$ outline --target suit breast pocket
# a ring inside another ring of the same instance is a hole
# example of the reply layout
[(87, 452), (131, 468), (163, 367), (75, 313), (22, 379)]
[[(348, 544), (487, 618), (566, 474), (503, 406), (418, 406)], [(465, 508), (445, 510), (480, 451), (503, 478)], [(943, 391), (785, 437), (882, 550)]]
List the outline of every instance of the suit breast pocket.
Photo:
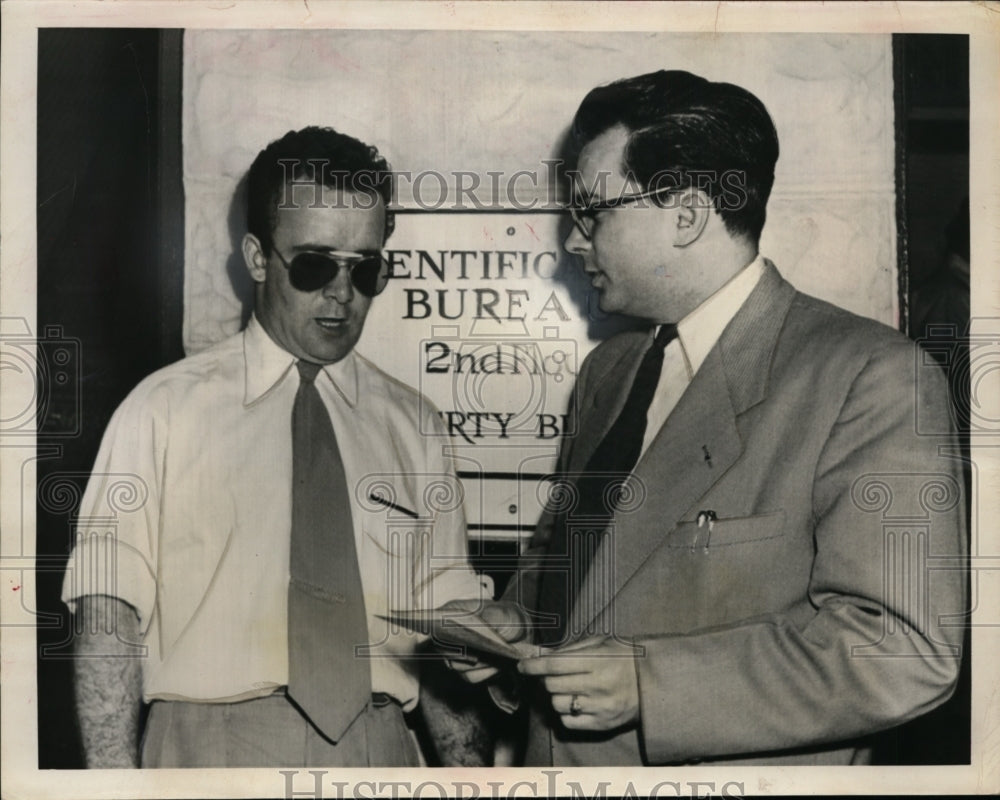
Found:
[(667, 538), (667, 547), (678, 548), (712, 550), (780, 538), (785, 534), (785, 512), (780, 510), (763, 514), (743, 517), (717, 518), (713, 520), (706, 518), (700, 521), (687, 521), (679, 523)]
[(681, 631), (731, 623), (748, 617), (775, 612), (792, 604), (801, 596), (808, 578), (809, 546), (805, 538), (790, 535), (786, 528), (785, 511), (776, 511), (758, 515), (720, 518), (709, 525), (707, 520), (699, 527), (696, 521), (681, 522), (667, 537), (667, 547), (661, 551), (670, 564), (670, 595), (673, 599), (676, 623)]

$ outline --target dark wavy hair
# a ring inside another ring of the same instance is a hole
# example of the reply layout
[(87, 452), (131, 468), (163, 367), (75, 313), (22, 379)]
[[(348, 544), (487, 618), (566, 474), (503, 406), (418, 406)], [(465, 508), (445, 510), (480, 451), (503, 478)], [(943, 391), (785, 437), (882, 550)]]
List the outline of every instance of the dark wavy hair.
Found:
[(394, 213), (389, 209), (393, 191), (393, 174), (387, 161), (375, 147), (328, 127), (309, 126), (297, 131), (290, 131), (270, 144), (258, 154), (250, 168), (247, 178), (247, 230), (258, 238), (266, 255), (271, 253), (278, 206), (289, 182), (302, 183), (314, 182), (329, 188), (339, 188), (345, 191), (381, 198), (386, 206), (384, 239), (388, 238), (394, 228)]
[(763, 103), (746, 89), (730, 84), (709, 81), (686, 71), (673, 70), (656, 72), (621, 80), (593, 89), (584, 99), (575, 116), (571, 131), (571, 145), (576, 155), (591, 140), (619, 124), (630, 133), (624, 153), (623, 174), (633, 177), (645, 189), (659, 188), (669, 183), (683, 188), (694, 185), (706, 191), (730, 235), (746, 237), (756, 244), (766, 219), (766, 204), (774, 181), (774, 167), (780, 151), (775, 127)]

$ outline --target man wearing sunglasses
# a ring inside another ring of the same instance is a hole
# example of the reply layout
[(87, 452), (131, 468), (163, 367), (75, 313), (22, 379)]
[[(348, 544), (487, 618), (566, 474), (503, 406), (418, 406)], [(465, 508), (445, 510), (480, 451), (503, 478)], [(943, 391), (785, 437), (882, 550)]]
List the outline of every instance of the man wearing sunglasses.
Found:
[[(705, 762), (740, 764), (855, 764), (870, 759), (872, 735), (923, 714), (950, 697), (958, 672), (964, 599), (965, 505), (954, 437), (918, 435), (918, 418), (932, 430), (949, 430), (946, 386), (936, 367), (923, 365), (913, 345), (896, 331), (797, 292), (757, 250), (779, 149), (776, 132), (763, 103), (743, 89), (674, 70), (638, 76), (592, 90), (572, 122), (578, 175), (567, 250), (578, 255), (604, 310), (647, 321), (648, 330), (617, 335), (599, 346), (582, 365), (575, 391), (576, 431), (563, 442), (559, 463), (562, 483), (505, 598), (482, 613), (508, 640), (530, 635), (547, 649), (518, 663), (521, 699), (532, 701), (526, 763), (538, 765), (648, 765)], [(485, 663), (453, 664), (472, 681), (495, 679), (490, 689), (498, 698), (513, 676)]]
[[(248, 173), (248, 229), (241, 251), (255, 286), (255, 312), (245, 331), (150, 376), (125, 400), (108, 427), (81, 509), (81, 519), (109, 519), (113, 536), (82, 526), (62, 593), (78, 615), (76, 694), (87, 766), (138, 766), (140, 700), (150, 703), (141, 750), (142, 767), (413, 766), (420, 760), (403, 715), (418, 703), (417, 636), (391, 635), (380, 616), (392, 610), (428, 607), (490, 591), (468, 566), (465, 522), (452, 468), (443, 458), (439, 422), (431, 406), (354, 351), (373, 300), (386, 286), (389, 272), (380, 252), (393, 227), (390, 167), (375, 148), (331, 129), (312, 127), (286, 134), (259, 153)], [(124, 477), (136, 486), (137, 502), (126, 510), (116, 504), (115, 483)], [(457, 502), (437, 502), (450, 491)]]

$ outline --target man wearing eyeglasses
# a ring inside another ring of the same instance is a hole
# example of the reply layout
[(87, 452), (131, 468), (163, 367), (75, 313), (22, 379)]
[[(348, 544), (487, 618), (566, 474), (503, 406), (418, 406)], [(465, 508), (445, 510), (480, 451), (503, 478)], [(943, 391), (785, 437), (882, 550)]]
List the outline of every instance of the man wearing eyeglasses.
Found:
[[(917, 413), (936, 430), (948, 430), (947, 391), (937, 368), (922, 365), (912, 344), (896, 331), (797, 292), (757, 250), (779, 149), (774, 125), (760, 100), (741, 88), (673, 70), (644, 75), (596, 88), (583, 100), (572, 125), (578, 171), (567, 250), (578, 255), (604, 310), (645, 320), (649, 330), (618, 335), (600, 345), (583, 364), (575, 389), (576, 431), (564, 440), (559, 462), (560, 483), (504, 602), (480, 612), (510, 641), (530, 635), (545, 649), (517, 664), (520, 697), (532, 703), (526, 762), (535, 765), (653, 765), (704, 762), (741, 764), (855, 764), (869, 760), (872, 735), (922, 714), (950, 697), (958, 673), (964, 588), (964, 507), (957, 449), (951, 436), (917, 435)], [(492, 679), (493, 696), (510, 700), (511, 671), (478, 662), (452, 665), (472, 681)]]
[[(465, 523), (453, 472), (442, 456), (439, 420), (430, 405), (354, 351), (373, 300), (389, 278), (381, 247), (393, 228), (390, 167), (375, 148), (325, 127), (287, 133), (258, 154), (248, 174), (248, 230), (241, 249), (255, 287), (255, 312), (245, 331), (147, 377), (121, 405), (108, 428), (80, 510), (81, 527), (62, 593), (77, 614), (76, 696), (87, 767), (138, 766), (140, 700), (150, 704), (141, 751), (141, 765), (169, 767), (288, 766), (414, 766), (420, 761), (403, 715), (419, 701), (414, 635), (391, 636), (379, 616), (390, 610), (439, 606), (445, 599), (479, 597), (482, 582), (468, 567)], [(134, 488), (136, 502), (123, 509), (114, 488), (123, 481)], [(450, 491), (458, 502), (435, 502)]]

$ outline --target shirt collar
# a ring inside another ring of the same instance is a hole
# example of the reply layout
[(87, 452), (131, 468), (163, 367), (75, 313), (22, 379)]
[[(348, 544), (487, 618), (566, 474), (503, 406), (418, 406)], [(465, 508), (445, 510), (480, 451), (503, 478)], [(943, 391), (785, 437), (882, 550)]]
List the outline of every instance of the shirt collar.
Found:
[[(244, 406), (251, 405), (270, 393), (292, 369), (297, 359), (272, 340), (254, 314), (244, 332), (245, 387)], [(341, 396), (352, 408), (357, 405), (359, 390), (356, 358), (353, 350), (340, 361), (324, 366), (321, 371), (330, 381)]]
[(755, 259), (685, 317), (677, 323), (678, 335), (687, 364), (690, 378), (694, 376), (725, 329), (750, 295), (763, 273), (765, 260), (759, 253)]

